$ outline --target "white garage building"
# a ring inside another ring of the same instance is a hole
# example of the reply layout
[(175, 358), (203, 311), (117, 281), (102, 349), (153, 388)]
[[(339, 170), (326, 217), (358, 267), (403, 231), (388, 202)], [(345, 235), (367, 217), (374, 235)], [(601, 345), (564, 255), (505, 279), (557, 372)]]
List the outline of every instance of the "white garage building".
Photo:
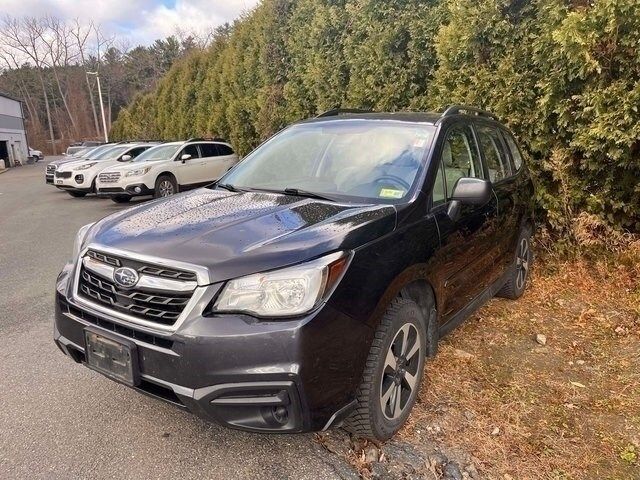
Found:
[(22, 104), (19, 100), (0, 92), (0, 160), (4, 160), (5, 167), (16, 166), (16, 159), (25, 164), (28, 154), (28, 148), (23, 115)]

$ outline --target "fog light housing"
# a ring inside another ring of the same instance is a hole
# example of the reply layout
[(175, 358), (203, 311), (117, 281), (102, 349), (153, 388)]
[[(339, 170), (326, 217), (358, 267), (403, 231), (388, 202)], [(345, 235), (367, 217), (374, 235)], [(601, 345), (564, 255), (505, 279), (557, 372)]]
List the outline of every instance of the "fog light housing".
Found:
[(84, 182), (84, 176), (81, 174), (77, 175), (76, 174), (75, 179), (76, 183), (80, 184)]
[(140, 194), (142, 190), (141, 187), (137, 186), (134, 188), (134, 192), (139, 194), (139, 192)]

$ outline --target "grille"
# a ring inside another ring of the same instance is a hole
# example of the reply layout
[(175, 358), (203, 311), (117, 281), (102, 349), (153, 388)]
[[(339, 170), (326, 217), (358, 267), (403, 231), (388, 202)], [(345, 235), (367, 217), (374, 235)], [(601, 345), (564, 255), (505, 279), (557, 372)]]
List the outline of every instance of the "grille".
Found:
[(100, 173), (99, 177), (99, 181), (102, 183), (115, 183), (120, 179), (121, 173), (119, 172), (106, 172), (104, 173)]
[(58, 294), (58, 299), (62, 312), (66, 313), (110, 331), (138, 340), (164, 348), (169, 349), (173, 348), (173, 341), (158, 336), (152, 335), (136, 330), (117, 324), (103, 318), (82, 310), (68, 303), (62, 295)]
[(72, 172), (62, 172), (56, 171), (55, 173), (55, 177), (58, 178), (71, 178), (72, 174)]
[[(123, 288), (117, 285), (111, 278), (107, 278), (104, 274), (100, 275), (82, 265), (80, 269), (78, 281), (78, 295), (86, 299), (117, 312), (123, 313), (142, 320), (169, 326), (174, 324), (193, 295), (193, 291), (169, 291), (137, 286), (132, 288)], [(133, 268), (141, 275), (149, 277), (158, 277), (181, 281), (197, 281), (196, 273), (151, 264), (95, 250), (88, 250), (86, 256), (113, 268), (126, 267)]]
[(48, 173), (54, 173), (56, 170), (56, 165), (53, 165), (49, 164), (48, 166), (47, 164), (46, 171)]
[(192, 293), (183, 294), (179, 293), (157, 294), (140, 290), (124, 290), (113, 283), (81, 267), (80, 276), (78, 287), (80, 293), (89, 299), (111, 309), (150, 321), (156, 322), (165, 325), (172, 325), (177, 319), (190, 299)]

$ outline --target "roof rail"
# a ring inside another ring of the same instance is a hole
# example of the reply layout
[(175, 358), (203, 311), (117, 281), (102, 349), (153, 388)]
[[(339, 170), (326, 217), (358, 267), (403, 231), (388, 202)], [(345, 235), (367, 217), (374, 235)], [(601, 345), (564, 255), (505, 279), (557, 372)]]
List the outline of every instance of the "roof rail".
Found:
[(497, 116), (487, 111), (471, 106), (454, 104), (447, 107), (441, 116), (444, 117), (464, 113), (471, 114), (475, 114), (476, 116), (487, 117), (492, 119), (498, 121)]
[(372, 113), (372, 110), (356, 109), (346, 109), (336, 108), (338, 109), (333, 109), (320, 114), (314, 118), (321, 118), (342, 115), (340, 114), (357, 113)]
[(201, 138), (203, 137), (195, 137), (185, 140), (185, 143), (189, 142), (200, 141), (208, 141), (223, 142), (228, 143), (226, 139), (219, 137)]

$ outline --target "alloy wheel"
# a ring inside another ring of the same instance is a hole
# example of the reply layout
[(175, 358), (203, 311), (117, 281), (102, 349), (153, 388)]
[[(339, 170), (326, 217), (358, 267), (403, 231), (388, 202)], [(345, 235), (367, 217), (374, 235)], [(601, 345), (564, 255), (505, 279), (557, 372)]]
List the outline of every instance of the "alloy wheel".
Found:
[(168, 180), (164, 180), (160, 182), (159, 187), (159, 191), (160, 197), (166, 197), (170, 196), (174, 194), (174, 188), (173, 184), (169, 181)]
[(527, 238), (522, 238), (519, 246), (517, 255), (516, 264), (516, 289), (521, 290), (524, 286), (528, 277), (529, 269), (529, 243)]
[(380, 403), (383, 414), (388, 420), (394, 420), (401, 416), (405, 410), (418, 384), (421, 348), (423, 343), (419, 332), (413, 324), (407, 322), (397, 332), (387, 352), (381, 380), (380, 393)]

